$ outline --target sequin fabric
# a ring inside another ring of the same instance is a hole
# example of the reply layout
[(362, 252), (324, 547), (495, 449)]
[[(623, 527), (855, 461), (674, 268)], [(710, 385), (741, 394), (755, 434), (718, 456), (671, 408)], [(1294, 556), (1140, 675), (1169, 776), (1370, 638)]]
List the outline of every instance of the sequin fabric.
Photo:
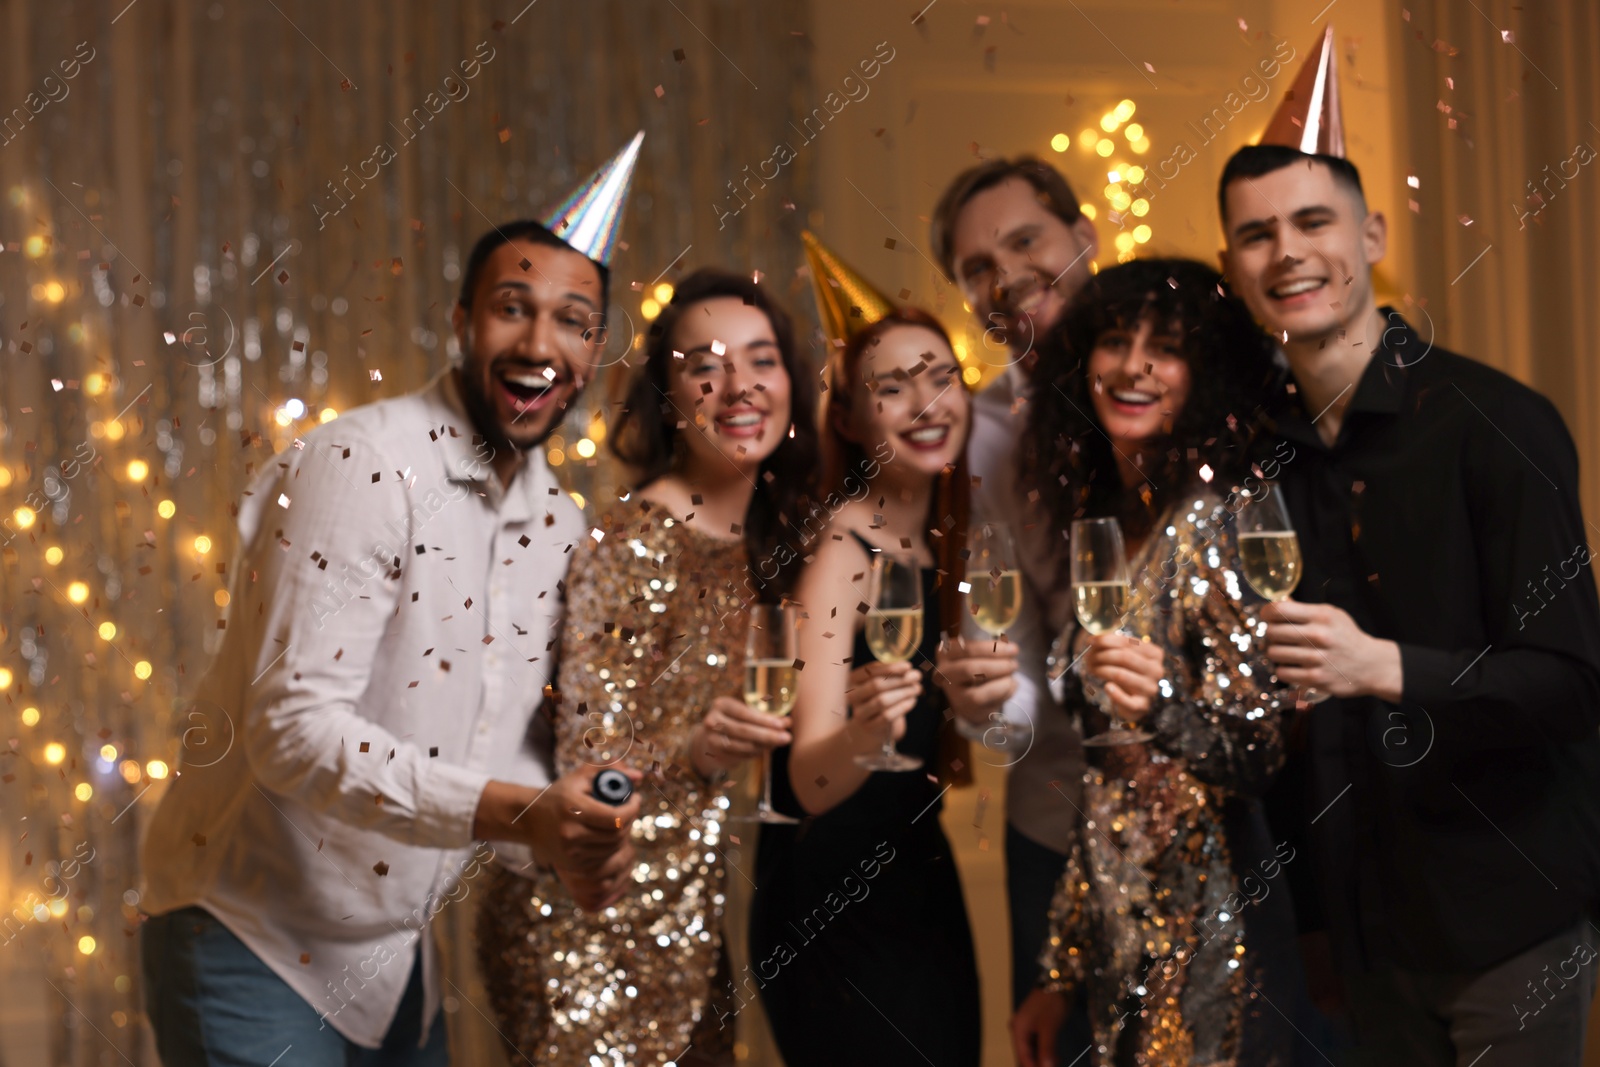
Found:
[[(1237, 1063), (1242, 1014), (1251, 996), (1248, 912), (1231, 865), (1221, 806), (1230, 793), (1259, 794), (1283, 761), (1278, 685), (1258, 647), (1254, 609), (1247, 601), (1230, 517), (1218, 499), (1202, 493), (1168, 514), (1130, 564), (1133, 597), (1124, 628), (1163, 649), (1166, 669), (1156, 709), (1142, 725), (1156, 737), (1147, 743), (1087, 749), (1081, 825), (1052, 905), (1040, 980), (1047, 989), (1084, 992), (1094, 1033), (1092, 1063), (1185, 1067)], [(1102, 731), (1108, 723), (1073, 683), (1067, 701), (1084, 716), (1086, 737)], [(1073, 641), (1079, 651), (1087, 637), (1080, 632)]]
[(581, 912), (555, 874), (543, 870), (531, 879), (497, 869), (477, 921), (480, 960), (503, 1035), (532, 1062), (603, 1067), (665, 1064), (694, 1044), (697, 1061), (716, 1061), (731, 1044), (733, 1027), (717, 1025), (720, 1013), (708, 1005), (722, 954), (725, 864), (720, 849), (728, 799), (723, 786), (706, 783), (688, 764), (688, 736), (716, 696), (740, 697), (745, 622), (746, 552), (741, 542), (708, 538), (645, 504), (602, 524), (603, 540), (589, 543), (569, 571), (555, 719), (557, 772), (618, 762), (644, 770), (642, 815), (632, 828), (637, 856), (631, 888), (619, 902), (600, 913)]

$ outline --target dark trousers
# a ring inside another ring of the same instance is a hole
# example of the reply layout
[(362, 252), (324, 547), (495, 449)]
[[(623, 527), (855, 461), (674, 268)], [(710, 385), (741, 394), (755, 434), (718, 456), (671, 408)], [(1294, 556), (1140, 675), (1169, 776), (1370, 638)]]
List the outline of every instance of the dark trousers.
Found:
[[(1008, 824), (1006, 829), (1005, 857), (1012, 954), (1012, 986), (1014, 1007), (1018, 1006), (1038, 984), (1040, 973), (1039, 957), (1048, 933), (1049, 908), (1067, 860), (1066, 856), (1033, 841)], [(1064, 1067), (1075, 1064), (1081, 1067), (1089, 1061), (1083, 1054), (1092, 1042), (1086, 1007), (1079, 996), (1057, 1035), (1057, 1063)]]
[(1579, 1067), (1584, 1049), (1587, 1017), (1596, 986), (1600, 934), (1585, 918), (1559, 934), (1491, 968), (1478, 972), (1435, 972), (1386, 967), (1345, 977), (1362, 1063), (1380, 1067)]

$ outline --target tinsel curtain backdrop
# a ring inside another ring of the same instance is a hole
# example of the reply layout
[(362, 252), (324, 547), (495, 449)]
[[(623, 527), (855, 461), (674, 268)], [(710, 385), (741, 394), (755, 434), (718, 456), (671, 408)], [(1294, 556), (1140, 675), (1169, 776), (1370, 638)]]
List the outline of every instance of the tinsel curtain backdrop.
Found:
[[(766, 184), (758, 209), (723, 218), (728, 183), (771, 154), (773, 139), (808, 93), (807, 3), (797, 0), (749, 5), (729, 0), (539, 4), (147, 0), (4, 5), (0, 110), (0, 360), (0, 554), (0, 689), (6, 741), (0, 766), (0, 1063), (155, 1063), (139, 1014), (136, 843), (182, 745), (193, 759), (232, 741), (228, 708), (191, 713), (181, 702), (225, 627), (234, 506), (252, 473), (336, 411), (417, 388), (445, 365), (462, 262), (477, 234), (557, 200), (641, 129), (647, 133), (614, 267), (608, 377), (620, 379), (654, 288), (705, 262), (763, 271), (793, 297), (812, 167), (803, 157)], [(608, 381), (598, 382), (561, 430), (562, 473), (589, 502), (612, 480), (602, 442)], [(458, 1062), (491, 1063), (493, 1035), (481, 1021), (459, 1028)], [(443, 916), (454, 934), (470, 928), (462, 907)], [(457, 1023), (476, 1013), (454, 998)]]

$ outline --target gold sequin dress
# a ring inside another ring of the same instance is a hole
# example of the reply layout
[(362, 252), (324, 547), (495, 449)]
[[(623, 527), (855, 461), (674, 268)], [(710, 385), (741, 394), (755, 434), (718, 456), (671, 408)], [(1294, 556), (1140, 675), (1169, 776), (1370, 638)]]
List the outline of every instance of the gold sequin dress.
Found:
[[(1134, 596), (1124, 628), (1163, 649), (1166, 669), (1156, 709), (1143, 725), (1156, 739), (1142, 744), (1088, 748), (1081, 823), (1052, 906), (1041, 981), (1047, 989), (1084, 992), (1094, 1036), (1093, 1064), (1182, 1066), (1280, 1063), (1270, 1005), (1260, 1004), (1264, 979), (1255, 957), (1260, 939), (1273, 940), (1274, 960), (1292, 948), (1292, 920), (1268, 922), (1268, 912), (1287, 900), (1287, 888), (1269, 908), (1255, 908), (1255, 897), (1241, 891), (1241, 871), (1286, 862), (1271, 851), (1255, 797), (1268, 785), (1283, 759), (1277, 685), (1259, 652), (1253, 611), (1247, 604), (1230, 515), (1214, 495), (1189, 496), (1156, 527), (1130, 565)], [(1066, 699), (1084, 715), (1086, 737), (1104, 730), (1107, 720), (1072, 682)], [(1233, 856), (1229, 830), (1253, 819), (1261, 832), (1249, 833), (1251, 855)], [(1247, 1061), (1239, 1057), (1246, 1017), (1262, 1022)], [(1238, 798), (1245, 806), (1242, 820), (1225, 811)], [(1086, 638), (1080, 631), (1073, 644), (1080, 651)]]
[(644, 770), (642, 815), (633, 825), (633, 884), (621, 900), (599, 914), (580, 911), (554, 873), (541, 871), (531, 880), (497, 867), (478, 918), (478, 951), (501, 1032), (527, 1060), (552, 1065), (652, 1065), (670, 1062), (692, 1044), (702, 1062), (731, 1046), (733, 1024), (719, 1026), (718, 1012), (708, 1006), (721, 959), (725, 864), (719, 849), (728, 801), (723, 788), (700, 779), (687, 760), (688, 737), (717, 695), (740, 697), (744, 650), (747, 555), (742, 542), (709, 538), (645, 502), (614, 515), (599, 544), (589, 539), (569, 571), (555, 719), (556, 773), (619, 762)]

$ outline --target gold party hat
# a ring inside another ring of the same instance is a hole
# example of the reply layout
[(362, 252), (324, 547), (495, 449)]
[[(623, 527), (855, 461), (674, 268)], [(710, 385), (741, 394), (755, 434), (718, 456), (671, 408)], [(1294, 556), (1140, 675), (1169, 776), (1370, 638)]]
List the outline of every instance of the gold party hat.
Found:
[(814, 295), (822, 328), (830, 340), (843, 343), (856, 333), (881, 319), (894, 310), (895, 304), (855, 270), (847, 265), (830, 249), (825, 246), (809, 231), (803, 231), (801, 235), (812, 279)]
[(1309, 154), (1318, 154), (1341, 158), (1346, 157), (1333, 31), (1331, 24), (1325, 28), (1320, 47), (1304, 66), (1273, 116), (1260, 140), (1259, 144), (1287, 146)]
[(609, 267), (644, 134), (641, 129), (634, 138), (541, 220), (547, 228), (575, 250), (602, 265)]

